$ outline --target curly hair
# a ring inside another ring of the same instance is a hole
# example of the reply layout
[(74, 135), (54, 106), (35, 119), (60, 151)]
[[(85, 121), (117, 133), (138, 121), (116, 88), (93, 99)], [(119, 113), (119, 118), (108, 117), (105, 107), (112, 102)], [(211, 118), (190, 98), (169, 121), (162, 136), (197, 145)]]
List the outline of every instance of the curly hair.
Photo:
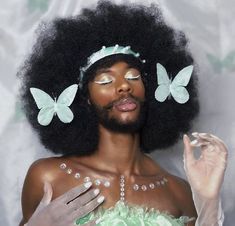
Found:
[[(87, 86), (97, 68), (113, 64), (118, 61), (122, 60), (141, 70), (143, 77), (146, 93), (146, 120), (140, 131), (140, 144), (143, 151), (147, 153), (157, 149), (171, 146), (186, 132), (190, 129), (192, 121), (199, 112), (199, 107), (197, 89), (197, 78), (194, 70), (192, 77), (187, 87), (190, 97), (189, 101), (184, 104), (179, 104), (171, 98), (162, 103), (156, 101), (154, 94), (157, 87), (156, 63), (161, 63), (173, 78), (182, 68), (195, 63), (188, 49), (187, 40), (183, 32), (176, 31), (164, 22), (161, 12), (156, 5), (147, 6), (131, 4), (119, 5), (106, 1), (100, 1), (95, 8), (83, 9), (80, 15), (75, 17), (59, 19), (39, 28), (40, 34), (31, 54), (24, 64), (18, 74), (23, 80), (21, 91), (21, 97), (27, 118), (40, 137), (42, 144), (48, 149), (57, 154), (69, 155), (73, 154), (80, 155), (90, 155), (96, 150), (99, 139), (98, 127), (99, 121), (87, 102), (87, 98), (89, 95)], [(140, 53), (141, 58), (146, 60), (146, 64), (141, 64), (128, 55), (109, 56), (110, 60), (102, 60), (94, 67), (85, 74), (83, 88), (79, 89), (73, 102), (70, 107), (74, 114), (74, 120), (68, 124), (62, 123), (56, 116), (48, 126), (40, 126), (37, 120), (38, 109), (29, 90), (30, 87), (37, 87), (52, 95), (58, 96), (65, 88), (74, 83), (78, 83), (80, 68), (85, 65), (89, 56), (103, 47), (116, 45), (126, 46), (130, 45), (132, 50)]]

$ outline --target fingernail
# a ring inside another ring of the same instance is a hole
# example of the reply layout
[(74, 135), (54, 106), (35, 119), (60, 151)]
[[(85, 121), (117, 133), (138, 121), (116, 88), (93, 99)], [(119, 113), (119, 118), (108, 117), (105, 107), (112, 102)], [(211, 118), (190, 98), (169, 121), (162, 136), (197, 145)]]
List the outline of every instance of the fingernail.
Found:
[(93, 182), (87, 182), (85, 183), (84, 184), (85, 188), (87, 188), (91, 187), (92, 183)]
[(189, 143), (192, 145), (196, 145), (198, 142), (198, 140), (194, 140)]
[(104, 196), (100, 196), (97, 200), (98, 203), (102, 203), (104, 200), (105, 199)]
[(95, 195), (98, 195), (100, 191), (99, 189), (95, 189), (94, 192)]
[(209, 134), (206, 133), (200, 133), (199, 135), (205, 136)]
[(198, 134), (198, 132), (193, 132), (192, 134), (193, 136), (197, 136)]

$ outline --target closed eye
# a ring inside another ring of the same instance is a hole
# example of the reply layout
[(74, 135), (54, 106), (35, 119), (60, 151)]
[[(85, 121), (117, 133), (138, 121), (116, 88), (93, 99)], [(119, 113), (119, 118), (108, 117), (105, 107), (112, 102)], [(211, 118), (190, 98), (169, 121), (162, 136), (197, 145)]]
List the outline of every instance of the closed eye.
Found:
[(128, 75), (124, 77), (128, 80), (139, 80), (140, 76), (140, 74), (136, 76), (134, 76), (130, 74), (128, 74)]
[(94, 83), (101, 85), (105, 85), (113, 82), (111, 81), (113, 80), (106, 80), (102, 81), (94, 81)]

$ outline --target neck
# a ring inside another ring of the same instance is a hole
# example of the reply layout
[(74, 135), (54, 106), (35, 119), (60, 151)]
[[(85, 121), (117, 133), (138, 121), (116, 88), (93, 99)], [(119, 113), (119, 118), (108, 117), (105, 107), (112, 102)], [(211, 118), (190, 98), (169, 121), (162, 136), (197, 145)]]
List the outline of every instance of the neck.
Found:
[(133, 174), (139, 174), (140, 172), (141, 164), (143, 160), (143, 154), (140, 150), (139, 139), (139, 133), (131, 134), (119, 133), (110, 131), (100, 125), (99, 128), (99, 135), (100, 133), (98, 148), (96, 152), (94, 157), (98, 160), (99, 166), (103, 169), (118, 174), (122, 174), (127, 176)]

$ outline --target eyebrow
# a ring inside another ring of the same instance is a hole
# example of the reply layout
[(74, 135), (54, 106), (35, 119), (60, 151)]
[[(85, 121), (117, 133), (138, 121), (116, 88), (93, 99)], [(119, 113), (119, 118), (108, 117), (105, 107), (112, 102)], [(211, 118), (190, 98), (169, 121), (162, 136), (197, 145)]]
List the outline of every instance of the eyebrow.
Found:
[(96, 74), (107, 73), (107, 72), (111, 72), (112, 71), (108, 68), (101, 68), (102, 69), (98, 69), (96, 72)]
[[(96, 75), (99, 74), (103, 73), (112, 72), (110, 69), (110, 67), (106, 68), (103, 68), (99, 69), (96, 71)], [(128, 69), (134, 69), (139, 70), (139, 69), (130, 65), (129, 65), (125, 68)]]

